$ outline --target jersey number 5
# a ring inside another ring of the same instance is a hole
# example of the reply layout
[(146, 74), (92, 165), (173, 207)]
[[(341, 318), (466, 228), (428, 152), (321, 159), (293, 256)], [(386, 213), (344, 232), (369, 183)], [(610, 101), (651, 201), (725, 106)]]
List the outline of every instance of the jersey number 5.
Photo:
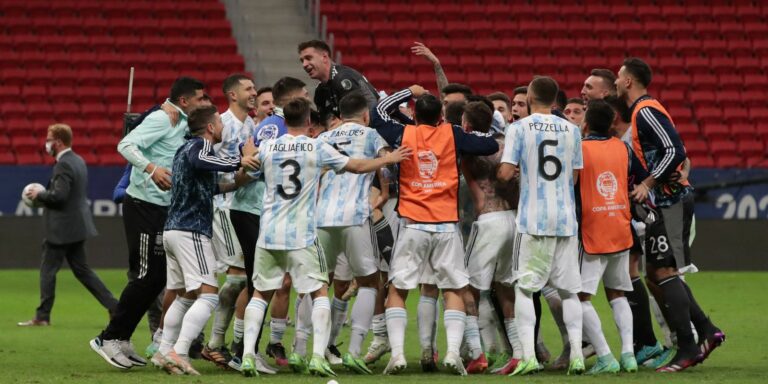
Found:
[[(558, 178), (562, 170), (562, 163), (555, 155), (545, 155), (545, 146), (551, 146), (556, 147), (558, 144), (558, 140), (543, 140), (538, 147), (538, 157), (539, 161), (538, 166), (538, 172), (545, 180), (552, 181)], [(545, 167), (548, 162), (554, 164), (555, 169), (553, 173), (548, 173)]]
[[(300, 194), (302, 188), (302, 184), (298, 177), (301, 171), (300, 165), (297, 161), (290, 159), (291, 160), (286, 160), (279, 165), (283, 170), (287, 167), (292, 167), (292, 173), (287, 175), (287, 182), (289, 182), (293, 184), (292, 188), (293, 192), (288, 194), (283, 186), (285, 184), (278, 184), (277, 187), (278, 194), (284, 199), (288, 200), (294, 198)], [(283, 178), (285, 182), (285, 178), (286, 174), (283, 172)]]

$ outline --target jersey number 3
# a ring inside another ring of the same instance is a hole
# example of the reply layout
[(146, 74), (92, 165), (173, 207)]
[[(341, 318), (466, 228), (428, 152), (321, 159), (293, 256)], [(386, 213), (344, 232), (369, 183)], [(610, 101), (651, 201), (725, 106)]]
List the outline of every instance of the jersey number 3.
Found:
[(278, 193), (282, 198), (287, 200), (292, 199), (299, 195), (302, 188), (302, 184), (298, 177), (301, 171), (301, 165), (296, 161), (291, 159), (285, 161), (280, 164), (280, 168), (284, 169), (287, 167), (292, 167), (292, 173), (290, 174), (283, 173), (283, 181), (293, 184), (294, 185), (290, 188), (294, 191), (291, 193), (287, 193), (283, 185), (286, 183), (276, 185)]
[[(562, 163), (555, 155), (545, 155), (545, 146), (551, 146), (556, 147), (558, 144), (558, 140), (542, 140), (538, 147), (538, 157), (539, 161), (538, 166), (538, 172), (543, 179), (550, 181), (552, 181), (558, 178), (562, 170)], [(552, 163), (554, 166), (554, 172), (548, 173), (545, 167), (547, 163)]]

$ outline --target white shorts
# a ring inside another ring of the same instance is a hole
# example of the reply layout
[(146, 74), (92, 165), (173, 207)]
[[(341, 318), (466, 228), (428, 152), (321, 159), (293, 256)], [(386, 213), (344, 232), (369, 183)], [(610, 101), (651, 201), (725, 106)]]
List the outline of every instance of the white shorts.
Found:
[(401, 225), (395, 244), (395, 248), (392, 255), (389, 278), (392, 284), (398, 289), (414, 289), (421, 283), (435, 284), (442, 289), (459, 289), (465, 287), (469, 282), (463, 258), (461, 234), (458, 230), (451, 232), (430, 232), (406, 227)]
[(253, 284), (255, 289), (262, 292), (281, 289), (286, 273), (290, 274), (293, 288), (299, 293), (304, 294), (313, 292), (321, 288), (324, 284), (328, 284), (328, 270), (323, 252), (316, 241), (314, 244), (302, 249), (290, 250), (271, 250), (259, 247), (256, 248), (254, 264)]
[[(378, 255), (378, 249), (376, 245), (375, 234), (372, 230), (369, 219), (364, 224), (342, 227), (326, 227), (317, 229), (318, 240), (324, 252), (329, 270), (334, 270), (334, 279), (347, 281), (351, 281), (355, 277), (361, 277), (371, 275), (378, 271), (379, 264)], [(337, 268), (340, 261), (342, 268)]]
[(472, 225), (472, 229), (469, 237), (465, 254), (465, 263), (469, 276), (469, 282), (475, 288), (482, 291), (490, 289), (492, 282), (499, 282), (511, 285), (515, 280), (512, 266), (513, 246), (515, 238), (515, 211), (509, 210), (481, 214)]
[(516, 239), (515, 256), (514, 261), (517, 285), (522, 289), (531, 292), (537, 292), (549, 283), (552, 288), (577, 293), (581, 291), (581, 277), (579, 272), (578, 249), (578, 236), (561, 237), (557, 236), (540, 236), (525, 234), (517, 234)]
[(633, 287), (629, 273), (629, 250), (610, 254), (592, 255), (581, 249), (581, 272), (582, 292), (592, 295), (597, 294), (598, 287), (601, 280), (606, 288), (622, 291), (632, 291)]
[(244, 256), (229, 216), (229, 209), (215, 207), (213, 221), (213, 237), (212, 239), (213, 249), (217, 262), (217, 270), (225, 273), (229, 266), (244, 269)]
[(216, 262), (211, 244), (211, 240), (206, 236), (193, 232), (171, 230), (163, 232), (163, 243), (166, 255), (167, 265), (167, 278), (166, 289), (175, 290), (183, 288), (188, 292), (198, 289), (204, 284), (218, 288), (218, 282), (215, 275)]

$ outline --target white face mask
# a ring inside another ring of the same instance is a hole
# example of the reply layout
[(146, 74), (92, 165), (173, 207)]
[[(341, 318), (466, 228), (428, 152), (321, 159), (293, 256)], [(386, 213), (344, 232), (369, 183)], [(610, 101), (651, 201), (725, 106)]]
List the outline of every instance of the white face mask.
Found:
[(55, 156), (55, 154), (53, 148), (53, 142), (49, 141), (48, 140), (45, 144), (45, 147), (46, 153), (50, 154), (51, 156)]

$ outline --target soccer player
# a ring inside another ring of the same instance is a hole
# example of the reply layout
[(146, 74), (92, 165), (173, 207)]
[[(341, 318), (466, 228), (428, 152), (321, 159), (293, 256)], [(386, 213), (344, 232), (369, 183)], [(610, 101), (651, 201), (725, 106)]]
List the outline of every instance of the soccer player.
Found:
[(187, 132), (187, 114), (204, 102), (204, 84), (190, 77), (180, 77), (172, 85), (169, 98), (166, 102), (174, 107), (179, 113), (179, 120), (174, 126), (165, 111), (158, 110), (149, 114), (143, 122), (120, 141), (118, 151), (133, 165), (130, 181), (123, 204), (123, 215), (129, 252), (129, 269), (136, 278), (129, 281), (122, 293), (116, 310), (107, 327), (100, 335), (90, 341), (91, 348), (110, 364), (121, 369), (129, 368), (135, 364), (141, 365), (141, 359), (130, 346), (130, 339), (144, 314), (163, 289), (166, 282), (166, 263), (165, 252), (162, 246), (162, 235), (170, 202), (171, 174), (170, 170), (175, 152), (184, 142), (184, 136)]
[[(202, 357), (222, 367), (226, 367), (232, 356), (226, 347), (224, 338), (234, 312), (236, 299), (241, 291), (245, 288), (247, 279), (244, 262), (244, 254), (237, 238), (231, 221), (229, 208), (233, 197), (233, 193), (217, 194), (214, 198), (213, 225), (213, 236), (211, 241), (219, 269), (226, 271), (226, 281), (219, 291), (219, 302), (214, 315), (211, 337), (202, 352)], [(247, 113), (256, 107), (257, 92), (253, 82), (249, 77), (242, 74), (233, 74), (224, 79), (223, 92), (229, 103), (229, 109), (221, 115), (223, 126), (220, 142), (213, 147), (217, 156), (226, 158), (239, 156), (239, 146), (247, 140), (256, 124)], [(219, 182), (230, 183), (234, 180), (234, 173), (220, 173)]]
[(328, 273), (325, 257), (317, 243), (315, 209), (320, 177), (323, 166), (338, 172), (369, 173), (387, 164), (394, 164), (410, 156), (410, 150), (402, 148), (374, 160), (351, 159), (341, 154), (325, 142), (307, 137), (310, 121), (310, 100), (297, 97), (286, 104), (283, 110), (288, 133), (274, 140), (268, 140), (261, 143), (258, 156), (265, 182), (263, 214), (255, 258), (254, 293), (246, 309), (245, 315), (244, 356), (241, 368), (244, 375), (249, 376), (255, 375), (254, 354), (257, 333), (265, 316), (266, 308), (275, 290), (281, 287), (285, 273), (290, 274), (295, 289), (302, 294), (309, 294), (313, 300), (312, 321), (314, 337), (313, 355), (307, 367), (309, 373), (325, 376), (335, 375), (324, 356), (330, 333), (330, 305), (327, 295)]
[(273, 96), (272, 87), (267, 86), (260, 88), (256, 91), (256, 115), (254, 119), (253, 118), (254, 123), (258, 125), (262, 121), (273, 114), (275, 106)]
[(552, 115), (551, 108), (557, 95), (558, 84), (551, 77), (535, 77), (527, 88), (527, 100), (532, 114), (510, 125), (505, 140), (505, 148), (498, 177), (503, 180), (511, 179), (519, 166), (521, 196), (516, 219), (517, 237), (514, 264), (516, 273), (515, 300), (515, 318), (523, 352), (523, 358), (512, 375), (523, 375), (535, 372), (540, 368), (535, 353), (535, 329), (536, 317), (534, 311), (533, 294), (548, 284), (557, 291), (562, 300), (563, 320), (567, 329), (570, 346), (570, 357), (569, 374), (581, 374), (584, 370), (581, 330), (581, 308), (577, 295), (581, 288), (577, 256), (578, 246), (574, 191), (574, 183), (578, 178), (578, 170), (582, 168), (581, 135), (578, 127), (565, 120)]
[[(711, 322), (696, 301), (689, 286), (682, 280), (680, 273), (691, 266), (689, 240), (694, 206), (692, 188), (687, 180), (670, 181), (669, 178), (685, 161), (685, 150), (668, 113), (660, 103), (647, 94), (647, 88), (651, 82), (652, 74), (650, 66), (639, 58), (628, 58), (623, 63), (616, 82), (618, 96), (624, 99), (632, 112), (632, 150), (651, 174), (632, 190), (631, 197), (637, 202), (646, 202), (650, 195), (661, 217), (646, 229), (646, 263), (649, 286), (655, 286), (662, 292), (666, 316), (671, 328), (677, 335), (677, 351), (669, 362), (656, 370), (662, 372), (673, 372), (680, 371), (704, 361), (715, 348), (719, 347), (725, 339), (725, 334)], [(694, 325), (700, 339), (697, 346), (690, 323)]]
[[(609, 134), (615, 114), (611, 106), (602, 99), (589, 101), (584, 128), (587, 132), (582, 142), (584, 165), (578, 186), (580, 193), (580, 225), (582, 244), (581, 267), (582, 291), (579, 295), (583, 312), (583, 331), (596, 350), (597, 362), (586, 374), (618, 373), (620, 369), (629, 372), (637, 372), (637, 363), (634, 357), (632, 312), (624, 292), (633, 290), (629, 272), (629, 250), (633, 242), (630, 219), (629, 185), (635, 180), (643, 180), (647, 174), (634, 154), (625, 143)], [(620, 364), (613, 356), (602, 332), (600, 320), (590, 301), (602, 279), (607, 298), (611, 306), (622, 344)]]
[[(260, 216), (262, 212), (262, 207), (264, 188), (264, 181), (257, 177), (258, 173), (247, 173), (254, 181), (240, 188), (235, 192), (230, 209), (230, 216), (234, 226), (236, 234), (245, 255), (252, 255), (245, 258), (245, 265), (247, 280), (247, 293), (241, 295), (236, 306), (234, 329), (234, 356), (229, 365), (233, 369), (239, 370), (243, 349), (241, 345), (244, 326), (243, 322), (245, 307), (249, 299), (253, 294), (253, 288), (252, 279), (254, 271), (252, 262), (260, 227)], [(262, 141), (278, 138), (287, 132), (282, 107), (290, 100), (296, 97), (307, 97), (308, 93), (304, 82), (298, 79), (290, 77), (285, 77), (278, 80), (272, 88), (275, 99), (275, 107), (273, 115), (265, 119), (249, 134), (257, 145)], [(290, 286), (290, 280), (278, 290), (276, 304), (272, 309), (272, 317), (275, 321), (271, 330), (275, 335), (276, 343), (270, 343), (267, 349), (280, 365), (287, 364), (284, 349), (279, 341), (282, 337), (280, 331), (286, 328), (281, 326), (287, 324), (287, 317)], [(255, 354), (257, 367), (261, 373), (277, 373), (274, 369), (269, 367), (261, 354)]]
[[(358, 286), (357, 299), (351, 313), (351, 333), (348, 353), (344, 354), (342, 361), (343, 365), (354, 372), (365, 374), (372, 374), (359, 355), (362, 343), (371, 325), (379, 280), (379, 267), (374, 246), (369, 196), (372, 180), (376, 177), (375, 173), (360, 175), (349, 173), (338, 174), (330, 169), (321, 177), (319, 199), (317, 209), (318, 240), (323, 249), (329, 269), (336, 269), (336, 258), (345, 257), (350, 276), (334, 275), (334, 279), (348, 284), (354, 278)], [(370, 120), (369, 109), (364, 95), (357, 91), (349, 93), (341, 99), (339, 108), (343, 124), (320, 135), (319, 139), (329, 144), (343, 154), (356, 159), (373, 159), (383, 154), (387, 144), (375, 130), (368, 127)], [(338, 335), (342, 324), (341, 317), (332, 313), (332, 327), (330, 344), (334, 344), (334, 335)], [(333, 300), (333, 312), (346, 312), (347, 301), (341, 300), (341, 289)]]
[(526, 117), (529, 115), (528, 107), (527, 94), (527, 86), (521, 86), (514, 89), (513, 94), (512, 102), (510, 110), (512, 115), (512, 122), (516, 121)]
[(223, 125), (214, 105), (194, 109), (189, 116), (189, 138), (176, 153), (173, 160), (171, 198), (163, 235), (163, 241), (167, 259), (167, 291), (175, 291), (177, 297), (165, 314), (162, 339), (159, 351), (164, 360), (164, 367), (170, 373), (200, 375), (189, 362), (188, 352), (192, 342), (204, 327), (218, 303), (218, 284), (215, 274), (216, 262), (211, 242), (214, 212), (213, 195), (234, 190), (235, 184), (230, 182), (216, 183), (217, 172), (235, 172), (242, 166), (256, 169), (257, 163), (252, 156), (256, 146), (244, 149), (244, 156), (223, 158), (216, 156), (213, 148), (214, 144), (221, 142)]
[(511, 123), (513, 120), (511, 109), (512, 102), (509, 97), (505, 93), (501, 92), (495, 92), (488, 95), (487, 98), (493, 103), (495, 110), (499, 112), (504, 118), (507, 124)]
[(318, 40), (311, 40), (298, 44), (299, 59), (303, 68), (310, 78), (320, 81), (315, 91), (314, 102), (321, 116), (325, 116), (329, 113), (339, 117), (339, 102), (343, 96), (354, 90), (362, 91), (368, 102), (369, 108), (373, 108), (380, 98), (377, 91), (362, 74), (352, 68), (333, 62), (330, 57), (331, 49), (325, 42)]
[[(515, 210), (517, 206), (518, 194), (516, 183), (499, 183), (496, 179), (496, 172), (503, 149), (503, 136), (498, 134), (493, 135), (501, 150), (490, 156), (464, 158), (462, 164), (462, 172), (468, 184), (477, 215), (468, 240), (465, 256), (465, 263), (469, 276), (469, 289), (464, 293), (467, 313), (464, 336), (469, 348), (470, 360), (466, 366), (468, 373), (480, 373), (489, 367), (482, 347), (478, 320), (481, 292), (494, 288), (504, 315), (505, 328), (510, 340), (514, 339), (517, 333), (514, 324), (514, 290), (510, 288), (514, 281), (511, 256), (513, 252)], [(472, 102), (466, 106), (463, 118), (465, 130), (487, 133), (490, 129), (492, 116), (491, 109), (481, 102)], [(499, 370), (500, 374), (510, 374), (514, 369), (514, 365), (506, 364), (510, 368)], [(511, 346), (507, 346), (507, 353), (511, 358), (513, 354)], [(489, 327), (491, 332), (497, 331), (494, 327)], [(505, 364), (510, 360), (502, 357)]]
[(598, 68), (592, 70), (589, 77), (584, 82), (581, 92), (581, 97), (585, 103), (595, 99), (603, 99), (607, 96), (612, 95), (616, 95), (616, 85), (615, 87), (616, 76), (611, 70), (607, 69)]
[(567, 100), (568, 101), (563, 112), (567, 119), (577, 126), (581, 126), (584, 120), (585, 108), (585, 101), (580, 98), (572, 98)]
[(453, 372), (462, 375), (466, 374), (459, 355), (459, 348), (464, 331), (465, 311), (461, 291), (468, 283), (468, 276), (462, 262), (462, 244), (458, 226), (458, 195), (459, 173), (457, 158), (463, 155), (490, 155), (499, 150), (495, 139), (480, 133), (465, 133), (461, 127), (438, 123), (441, 117), (442, 105), (435, 96), (427, 94), (419, 96), (415, 104), (415, 115), (418, 126), (401, 124), (392, 120), (389, 115), (397, 105), (412, 98), (414, 87), (394, 93), (390, 103), (379, 105), (374, 112), (373, 125), (392, 147), (406, 146), (414, 148), (412, 162), (401, 163), (399, 178), (400, 191), (397, 210), (402, 219), (390, 268), (390, 283), (386, 306), (386, 321), (392, 352), (392, 356), (384, 372), (391, 375), (400, 372), (407, 366), (404, 354), (404, 341), (407, 318), (405, 303), (409, 289), (417, 288), (421, 275), (431, 274), (438, 288), (443, 290), (445, 302), (444, 322), (448, 338), (448, 351), (442, 363)]

